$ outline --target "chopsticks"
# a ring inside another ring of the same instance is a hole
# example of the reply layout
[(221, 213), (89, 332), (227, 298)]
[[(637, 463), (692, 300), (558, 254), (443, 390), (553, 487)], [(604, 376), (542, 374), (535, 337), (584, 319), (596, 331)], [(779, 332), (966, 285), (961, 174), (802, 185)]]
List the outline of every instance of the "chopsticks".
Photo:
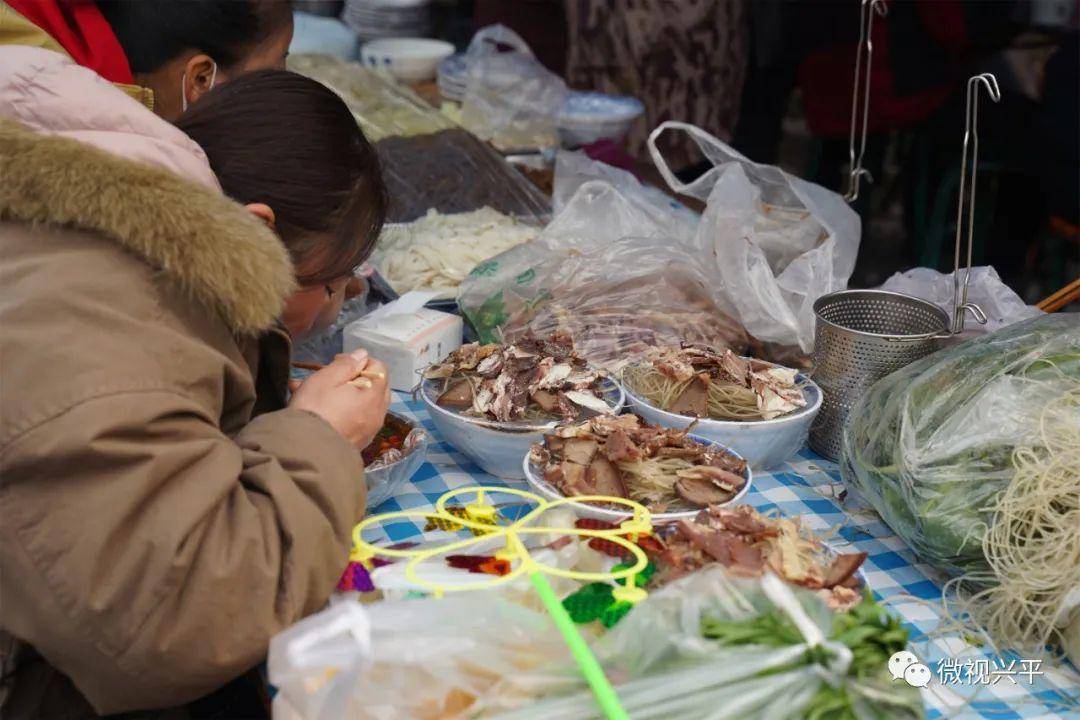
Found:
[(1078, 278), (1038, 303), (1037, 307), (1045, 312), (1050, 313), (1054, 312), (1066, 306), (1080, 297), (1080, 278)]
[[(368, 389), (372, 387), (372, 379), (382, 380), (386, 379), (384, 373), (377, 371), (362, 370), (358, 375), (347, 383), (359, 389)], [(317, 363), (306, 362), (300, 361), (292, 361), (292, 366), (301, 369), (316, 371), (324, 369), (327, 366)]]

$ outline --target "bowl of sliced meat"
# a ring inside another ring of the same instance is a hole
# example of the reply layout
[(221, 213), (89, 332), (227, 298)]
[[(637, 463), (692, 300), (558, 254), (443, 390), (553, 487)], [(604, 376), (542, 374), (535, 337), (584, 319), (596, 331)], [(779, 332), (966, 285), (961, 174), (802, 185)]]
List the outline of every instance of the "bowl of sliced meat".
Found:
[[(587, 496), (617, 497), (633, 500), (647, 507), (655, 524), (692, 518), (704, 507), (725, 505), (736, 502), (749, 491), (753, 474), (744, 458), (720, 444), (688, 432), (649, 424), (636, 414), (625, 414), (617, 416), (597, 416), (577, 423), (562, 425), (543, 435), (542, 441), (534, 444), (522, 463), (525, 476), (534, 491), (550, 500)], [(580, 516), (612, 521), (625, 518), (631, 513), (618, 505), (589, 501), (568, 503)]]
[(505, 479), (523, 479), (522, 458), (528, 454), (531, 447), (561, 423), (576, 422), (595, 416), (615, 415), (623, 408), (624, 394), (620, 385), (576, 355), (568, 335), (556, 334), (545, 338), (525, 337), (511, 344), (466, 344), (452, 354), (443, 362), (426, 370), (419, 392), (434, 424), (444, 440), (487, 472)]
[(767, 469), (776, 467), (792, 457), (806, 442), (810, 427), (822, 404), (822, 391), (809, 378), (793, 369), (756, 359), (738, 356), (726, 349), (719, 350), (703, 346), (655, 348), (643, 359), (622, 369), (622, 383), (631, 409), (650, 422), (672, 428), (685, 428), (692, 425), (694, 433), (720, 443), (740, 453), (754, 468)]

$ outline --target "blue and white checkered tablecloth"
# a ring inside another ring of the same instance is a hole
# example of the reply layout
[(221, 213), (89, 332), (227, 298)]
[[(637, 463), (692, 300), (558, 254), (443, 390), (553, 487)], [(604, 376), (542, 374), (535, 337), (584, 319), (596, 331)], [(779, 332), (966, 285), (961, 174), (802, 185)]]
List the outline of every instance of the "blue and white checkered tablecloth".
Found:
[[(774, 472), (755, 472), (750, 492), (743, 500), (761, 511), (775, 509), (786, 516), (801, 516), (808, 527), (819, 532), (834, 531), (831, 542), (840, 551), (866, 551), (869, 557), (863, 567), (869, 586), (878, 597), (901, 616), (911, 635), (910, 649), (936, 673), (930, 686), (922, 690), (928, 718), (998, 718), (1080, 719), (1080, 687), (1075, 676), (1048, 669), (1045, 664), (1038, 668), (1042, 675), (1030, 673), (1037, 668), (1015, 654), (998, 657), (962, 640), (959, 632), (947, 633), (942, 630), (942, 578), (930, 567), (918, 561), (908, 545), (891, 531), (872, 510), (841, 508), (838, 499), (843, 488), (837, 466), (805, 448), (792, 460)], [(396, 392), (390, 410), (420, 422), (433, 437), (426, 461), (407, 484), (369, 513), (428, 509), (447, 490), (474, 485), (505, 486), (512, 483), (487, 474), (443, 441), (421, 403)], [(422, 527), (407, 520), (387, 523), (368, 538), (374, 541), (398, 542), (418, 538)], [(966, 682), (941, 684), (938, 668), (967, 668), (959, 673)], [(528, 489), (523, 480), (515, 486)]]

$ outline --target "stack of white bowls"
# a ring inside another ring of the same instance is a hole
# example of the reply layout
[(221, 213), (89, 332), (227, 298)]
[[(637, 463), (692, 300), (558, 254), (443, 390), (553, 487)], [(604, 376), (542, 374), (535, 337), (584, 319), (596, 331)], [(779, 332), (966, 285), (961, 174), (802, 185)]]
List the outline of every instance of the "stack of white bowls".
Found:
[(440, 93), (444, 99), (455, 102), (461, 102), (466, 94), (468, 75), (468, 66), (465, 54), (459, 53), (447, 58), (439, 63), (437, 70), (437, 82)]
[(422, 37), (429, 35), (431, 30), (430, 5), (431, 0), (347, 0), (341, 18), (357, 35), (360, 42), (385, 38)]

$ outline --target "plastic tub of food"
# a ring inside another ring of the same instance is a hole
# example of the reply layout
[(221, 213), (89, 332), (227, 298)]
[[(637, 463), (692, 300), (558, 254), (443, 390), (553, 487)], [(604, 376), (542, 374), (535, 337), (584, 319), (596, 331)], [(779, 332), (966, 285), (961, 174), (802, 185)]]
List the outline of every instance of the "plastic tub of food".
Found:
[(664, 410), (637, 395), (624, 382), (624, 389), (630, 408), (651, 423), (669, 428), (685, 428), (696, 421), (693, 430), (694, 434), (728, 447), (746, 459), (751, 466), (757, 469), (774, 468), (792, 457), (806, 443), (811, 424), (821, 408), (822, 390), (803, 373), (797, 373), (796, 381), (803, 391), (806, 405), (790, 413), (769, 420), (720, 420), (680, 414)]
[(617, 142), (622, 140), (629, 131), (634, 121), (644, 113), (645, 107), (638, 99), (627, 96), (619, 96), (596, 92), (573, 91), (569, 93), (562, 110), (559, 115), (558, 124), (560, 139), (564, 147), (572, 148), (590, 144), (601, 139), (610, 139)]
[[(566, 497), (561, 491), (545, 479), (541, 468), (527, 452), (522, 462), (522, 470), (531, 489), (548, 500), (559, 500)], [(578, 502), (571, 502), (566, 505), (571, 508), (581, 517), (592, 518), (617, 523), (629, 517), (631, 513), (625, 510), (617, 510), (613, 504), (610, 509), (592, 503)], [(661, 524), (693, 518), (701, 511), (702, 506), (649, 514), (654, 523)], [(732, 505), (741, 501), (749, 491), (752, 483), (752, 471), (748, 463), (742, 475), (745, 479), (745, 484), (728, 500), (717, 505), (722, 506)], [(699, 435), (690, 434), (689, 438), (701, 444), (717, 448), (739, 459), (745, 459), (739, 453), (724, 445)]]
[(385, 69), (402, 82), (415, 83), (433, 80), (436, 76), (436, 70), (440, 62), (454, 54), (455, 49), (453, 45), (447, 42), (425, 38), (387, 38), (367, 42), (361, 47), (360, 54), (361, 63), (371, 67)]
[[(526, 475), (522, 467), (522, 458), (527, 456), (533, 444), (542, 440), (544, 434), (560, 423), (556, 420), (544, 423), (521, 421), (501, 422), (479, 417), (473, 417), (439, 406), (437, 402), (439, 383), (434, 380), (425, 380), (420, 387), (420, 395), (436, 428), (446, 442), (465, 455), (488, 473), (504, 479), (515, 480), (525, 479)], [(602, 398), (615, 415), (621, 411), (625, 401), (623, 390), (619, 384), (607, 378)]]
[(362, 451), (365, 467), (364, 477), (367, 488), (366, 508), (374, 508), (392, 496), (406, 482), (410, 479), (424, 462), (430, 439), (429, 434), (415, 422), (395, 413), (387, 413), (384, 425), (372, 443)]

